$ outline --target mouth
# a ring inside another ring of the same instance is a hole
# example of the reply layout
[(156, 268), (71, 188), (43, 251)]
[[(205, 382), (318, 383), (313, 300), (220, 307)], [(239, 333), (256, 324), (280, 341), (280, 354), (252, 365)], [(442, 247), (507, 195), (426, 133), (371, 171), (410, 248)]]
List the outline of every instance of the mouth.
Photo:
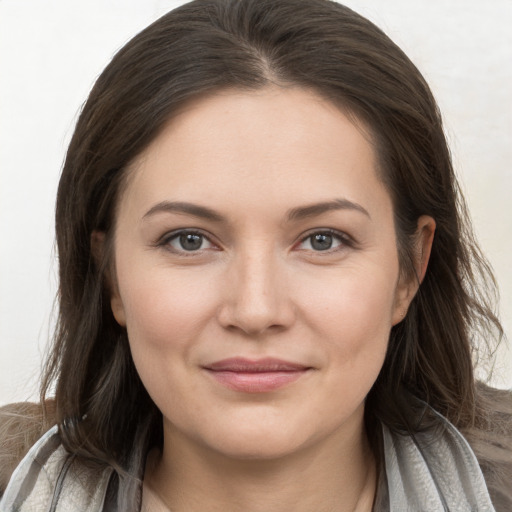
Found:
[(296, 381), (309, 372), (313, 368), (298, 363), (272, 358), (268, 358), (253, 360), (242, 358), (231, 358), (212, 363), (202, 368), (217, 382), (224, 386), (236, 391), (248, 393), (263, 393), (273, 391)]

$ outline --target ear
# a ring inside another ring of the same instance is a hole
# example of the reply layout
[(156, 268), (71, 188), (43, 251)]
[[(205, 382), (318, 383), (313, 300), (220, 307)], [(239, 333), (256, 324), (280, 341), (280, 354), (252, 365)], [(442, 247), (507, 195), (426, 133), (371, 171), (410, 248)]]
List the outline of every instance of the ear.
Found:
[[(112, 313), (118, 324), (123, 327), (126, 327), (126, 320), (124, 308), (119, 291), (115, 274), (113, 270), (114, 265), (108, 265), (103, 272), (105, 273), (104, 277), (107, 289), (109, 293)], [(94, 230), (91, 235), (91, 252), (97, 266), (100, 270), (104, 267), (105, 249), (105, 232)]]
[(417, 229), (414, 238), (413, 257), (414, 275), (405, 280), (401, 278), (396, 290), (394, 311), (392, 324), (395, 325), (404, 319), (407, 313), (408, 308), (425, 276), (427, 269), (433, 243), (436, 226), (435, 220), (431, 216), (424, 215), (419, 217), (417, 224)]

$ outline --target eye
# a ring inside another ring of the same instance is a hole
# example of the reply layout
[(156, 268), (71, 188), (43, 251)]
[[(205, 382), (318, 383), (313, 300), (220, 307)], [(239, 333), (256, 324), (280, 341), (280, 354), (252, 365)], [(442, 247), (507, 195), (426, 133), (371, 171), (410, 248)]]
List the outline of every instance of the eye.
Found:
[(162, 242), (163, 245), (169, 248), (174, 252), (197, 252), (201, 250), (210, 249), (215, 246), (210, 242), (206, 236), (199, 232), (191, 231), (181, 231), (165, 238)]
[(342, 247), (351, 245), (351, 240), (347, 235), (331, 230), (321, 230), (313, 233), (304, 238), (299, 245), (299, 248), (305, 250), (312, 250), (316, 252), (335, 250)]

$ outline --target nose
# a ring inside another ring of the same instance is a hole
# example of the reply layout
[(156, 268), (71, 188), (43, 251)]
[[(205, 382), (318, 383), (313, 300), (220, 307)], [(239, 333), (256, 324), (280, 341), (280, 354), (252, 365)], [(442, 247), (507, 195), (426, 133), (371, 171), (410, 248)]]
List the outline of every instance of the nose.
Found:
[(218, 318), (219, 322), (224, 328), (243, 331), (247, 335), (253, 336), (260, 335), (269, 330), (279, 331), (290, 327), (295, 319), (295, 309), (289, 293), (286, 273), (282, 263), (274, 256), (254, 252), (250, 254), (242, 254), (233, 261), (226, 273), (226, 279), (222, 305), (219, 310)]

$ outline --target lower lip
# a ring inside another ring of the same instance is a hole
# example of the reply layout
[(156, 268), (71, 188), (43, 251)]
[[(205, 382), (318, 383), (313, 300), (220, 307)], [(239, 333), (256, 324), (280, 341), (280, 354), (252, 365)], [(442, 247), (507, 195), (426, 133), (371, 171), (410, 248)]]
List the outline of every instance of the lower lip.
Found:
[(304, 370), (290, 371), (262, 372), (245, 372), (223, 371), (217, 371), (207, 370), (210, 375), (218, 382), (227, 387), (236, 391), (248, 393), (261, 393), (273, 391), (296, 381), (305, 374), (309, 370), (305, 369)]

